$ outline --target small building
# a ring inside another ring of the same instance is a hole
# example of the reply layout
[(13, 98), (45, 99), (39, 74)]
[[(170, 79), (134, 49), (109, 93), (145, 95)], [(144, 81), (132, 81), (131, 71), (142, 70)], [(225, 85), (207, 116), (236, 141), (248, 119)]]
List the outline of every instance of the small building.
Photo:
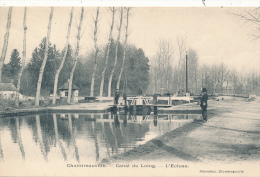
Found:
[[(61, 103), (63, 101), (67, 101), (68, 97), (69, 83), (69, 79), (64, 85), (59, 88), (60, 96)], [(73, 84), (72, 83), (72, 87), (71, 102), (74, 103), (78, 103), (78, 100), (79, 88)]]
[(1, 83), (0, 86), (0, 95), (1, 99), (15, 100), (16, 94), (16, 90), (17, 90), (15, 86), (11, 83)]

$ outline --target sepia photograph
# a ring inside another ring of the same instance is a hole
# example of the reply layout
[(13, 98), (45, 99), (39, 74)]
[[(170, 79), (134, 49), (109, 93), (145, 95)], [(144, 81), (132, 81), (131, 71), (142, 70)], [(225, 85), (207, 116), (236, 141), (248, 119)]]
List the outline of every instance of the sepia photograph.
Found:
[(196, 1), (194, 5), (187, 4), (171, 5), (167, 6), (166, 2), (151, 4), (152, 0), (136, 4), (108, 1), (98, 4), (74, 2), (66, 3), (52, 3), (46, 0), (44, 5), (40, 3), (27, 3), (7, 4), (4, 0), (0, 0), (0, 168), (0, 176), (72, 176), (123, 177), (127, 176), (214, 177), (260, 177), (260, 13), (259, 2), (242, 5), (240, 0), (236, 4), (212, 5), (206, 0)]

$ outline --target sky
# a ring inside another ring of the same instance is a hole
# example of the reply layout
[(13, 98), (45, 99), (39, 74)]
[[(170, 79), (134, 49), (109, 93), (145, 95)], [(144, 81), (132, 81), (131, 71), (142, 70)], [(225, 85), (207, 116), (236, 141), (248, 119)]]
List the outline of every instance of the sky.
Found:
[[(245, 23), (229, 13), (235, 12), (236, 13), (248, 9), (248, 7), (173, 7), (133, 7), (129, 21), (130, 36), (129, 34), (129, 43), (133, 44), (138, 48), (142, 48), (149, 59), (155, 55), (158, 48), (158, 42), (163, 39), (169, 40), (173, 43), (174, 49), (174, 54), (173, 61), (178, 61), (177, 38), (179, 37), (185, 39), (188, 47), (196, 50), (199, 60), (199, 65), (208, 64), (218, 64), (222, 62), (230, 68), (247, 71), (254, 70), (259, 73), (260, 67), (260, 46), (259, 41), (253, 39), (250, 33), (253, 27)], [(43, 7), (27, 7), (27, 62), (30, 60), (32, 52), (36, 46), (37, 48), (43, 37), (47, 36), (47, 29), (50, 11), (50, 7), (47, 6)], [(69, 18), (71, 7), (54, 7), (54, 11), (50, 38), (50, 42), (56, 45), (58, 49), (62, 50), (65, 44)], [(23, 19), (24, 7), (13, 6), (12, 20), (6, 59), (5, 63), (9, 61), (12, 49), (17, 48), (22, 56), (23, 34)], [(93, 49), (93, 18), (96, 14), (96, 7), (85, 7), (80, 47), (80, 54), (85, 54)], [(111, 17), (110, 11), (108, 7), (100, 7), (100, 16), (98, 32), (98, 44), (103, 45), (107, 42)], [(2, 50), (3, 42), (6, 26), (8, 7), (0, 6), (0, 50)], [(75, 49), (77, 26), (79, 23), (80, 7), (74, 7), (74, 16), (72, 24), (72, 32), (70, 38), (70, 42)], [(116, 12), (116, 22), (114, 30), (114, 38), (117, 34), (119, 12)], [(121, 43), (124, 39), (124, 29), (121, 36)], [(124, 22), (123, 27), (126, 27)]]

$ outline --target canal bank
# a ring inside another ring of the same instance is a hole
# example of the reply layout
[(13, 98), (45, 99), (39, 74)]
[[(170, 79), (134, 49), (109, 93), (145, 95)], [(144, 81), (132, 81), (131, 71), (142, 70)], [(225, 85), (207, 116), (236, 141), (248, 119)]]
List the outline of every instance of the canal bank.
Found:
[(19, 116), (35, 114), (57, 113), (106, 113), (109, 108), (109, 104), (112, 104), (110, 103), (105, 103), (96, 102), (92, 103), (83, 103), (67, 105), (63, 105), (44, 107), (35, 107), (24, 109), (8, 109), (5, 111), (1, 111), (0, 114), (1, 117), (8, 117)]
[[(44, 107), (35, 107), (23, 109), (15, 109), (11, 108), (6, 110), (7, 111), (1, 111), (0, 114), (1, 117), (8, 117), (19, 116), (35, 114), (57, 113), (104, 113), (108, 112), (111, 107), (112, 104), (113, 106), (113, 102), (90, 102), (86, 103), (82, 103), (67, 105), (63, 105)], [(196, 114), (200, 113), (200, 109), (199, 105), (196, 104), (198, 103), (187, 103), (185, 104), (173, 106), (169, 108), (158, 108), (158, 113), (164, 113), (189, 114)]]
[[(224, 163), (255, 162), (259, 162), (260, 158), (260, 133), (259, 129), (260, 125), (260, 99), (249, 102), (236, 100), (223, 100), (219, 101), (209, 100), (208, 121), (204, 123), (200, 121), (195, 121), (185, 125), (162, 136), (155, 138), (143, 145), (139, 146), (132, 150), (123, 154), (118, 155), (108, 159), (104, 159), (103, 162), (108, 164), (128, 162), (163, 162), (168, 161), (173, 162), (179, 162)], [(196, 106), (191, 104), (189, 105), (183, 105), (178, 108), (190, 107), (190, 110)]]

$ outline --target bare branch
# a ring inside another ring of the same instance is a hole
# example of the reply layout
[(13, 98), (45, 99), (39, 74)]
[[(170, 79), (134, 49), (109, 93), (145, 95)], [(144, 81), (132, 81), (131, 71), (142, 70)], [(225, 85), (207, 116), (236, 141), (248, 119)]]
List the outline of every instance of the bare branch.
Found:
[(256, 29), (254, 33), (256, 34), (251, 34), (254, 38), (255, 39), (259, 39), (260, 35), (259, 28), (260, 30), (260, 17), (259, 8), (256, 8), (252, 9), (246, 10), (242, 13), (228, 13), (237, 17), (243, 21), (245, 22), (243, 23), (248, 23), (255, 26), (253, 27)]
[(202, 0), (202, 2), (204, 5), (205, 6), (206, 6), (205, 1), (206, 0)]

